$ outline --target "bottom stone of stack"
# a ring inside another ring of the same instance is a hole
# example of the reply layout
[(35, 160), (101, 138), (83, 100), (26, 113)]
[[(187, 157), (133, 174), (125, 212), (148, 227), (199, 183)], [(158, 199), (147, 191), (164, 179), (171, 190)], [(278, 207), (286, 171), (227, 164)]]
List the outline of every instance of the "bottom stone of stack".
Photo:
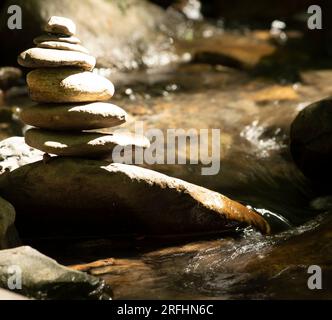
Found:
[(130, 133), (118, 133), (106, 134), (95, 132), (60, 132), (33, 128), (26, 131), (25, 138), (25, 142), (32, 147), (47, 153), (63, 156), (92, 157), (96, 157), (111, 154), (116, 146), (138, 148), (148, 148), (150, 144), (149, 140), (143, 136)]

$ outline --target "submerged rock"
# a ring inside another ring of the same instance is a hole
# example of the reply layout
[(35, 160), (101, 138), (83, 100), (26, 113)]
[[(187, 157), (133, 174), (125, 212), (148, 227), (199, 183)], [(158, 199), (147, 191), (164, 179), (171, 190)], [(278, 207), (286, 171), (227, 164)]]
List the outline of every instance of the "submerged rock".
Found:
[(304, 175), (321, 185), (326, 183), (328, 186), (332, 177), (331, 171), (332, 155), (332, 98), (328, 98), (314, 103), (310, 105), (300, 112), (292, 123), (290, 135), (291, 143), (291, 152), (294, 160)]
[(0, 287), (4, 288), (8, 288), (8, 278), (12, 275), (10, 267), (14, 267), (21, 273), (22, 288), (17, 290), (21, 294), (30, 297), (41, 299), (111, 299), (111, 290), (109, 286), (105, 285), (104, 281), (94, 277), (78, 271), (71, 270), (59, 264), (54, 260), (40, 253), (31, 247), (24, 246), (18, 248), (0, 251)]
[(260, 216), (242, 205), (218, 193), (154, 171), (135, 166), (101, 161), (57, 157), (50, 159), (47, 163), (37, 162), (24, 166), (0, 177), (0, 190), (3, 197), (13, 203), (17, 211), (17, 225), (20, 233), (39, 235), (57, 235), (61, 234), (74, 235), (107, 235), (116, 233), (161, 234), (218, 233), (225, 231), (234, 230), (239, 226), (252, 225), (267, 234), (270, 228), (266, 221)]

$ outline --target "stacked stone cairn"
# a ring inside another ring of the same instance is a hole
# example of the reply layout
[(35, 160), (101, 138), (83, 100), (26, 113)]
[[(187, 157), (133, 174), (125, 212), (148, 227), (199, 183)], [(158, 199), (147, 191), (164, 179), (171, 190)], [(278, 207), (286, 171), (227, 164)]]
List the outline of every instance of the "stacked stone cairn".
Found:
[(36, 46), (21, 53), (18, 58), (18, 62), (21, 66), (35, 69), (27, 74), (27, 83), (31, 99), (38, 103), (22, 110), (20, 117), (25, 124), (35, 127), (27, 130), (25, 134), (25, 140), (28, 145), (47, 153), (63, 156), (84, 157), (94, 158), (111, 154), (115, 146), (138, 148), (149, 148), (149, 140), (143, 136), (126, 133), (119, 133), (107, 134), (90, 130), (113, 127), (125, 123), (128, 115), (122, 108), (107, 102), (114, 95), (114, 86), (109, 80), (92, 72), (95, 66), (96, 60), (80, 43), (79, 39), (75, 36), (76, 27), (73, 21), (67, 18), (54, 16), (49, 19), (44, 29), (46, 33), (34, 39)]

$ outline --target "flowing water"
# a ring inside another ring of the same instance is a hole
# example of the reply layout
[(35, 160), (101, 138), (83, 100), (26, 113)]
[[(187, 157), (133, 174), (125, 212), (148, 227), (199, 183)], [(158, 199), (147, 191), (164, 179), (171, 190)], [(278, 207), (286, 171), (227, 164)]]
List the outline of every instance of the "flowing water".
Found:
[[(229, 68), (218, 64), (195, 63), (127, 74), (111, 73), (107, 70), (98, 70), (111, 78), (118, 89), (113, 102), (124, 108), (131, 116), (125, 127), (132, 130), (135, 121), (144, 121), (145, 129), (158, 128), (165, 131), (170, 128), (197, 129), (219, 128), (221, 132), (220, 171), (217, 175), (205, 176), (201, 174), (201, 165), (151, 165), (147, 167), (212, 189), (254, 208), (268, 220), (273, 230), (273, 236), (263, 236), (250, 228), (235, 236), (199, 239), (187, 237), (180, 239), (145, 238), (71, 239), (70, 244), (65, 239), (29, 239), (30, 243), (63, 263), (81, 265), (75, 267), (102, 277), (113, 287), (115, 298), (234, 298), (332, 298), (332, 244), (332, 221), (329, 215), (332, 200), (327, 196), (319, 196), (294, 164), (288, 148), (290, 124), (298, 112), (311, 102), (332, 94), (332, 69), (300, 71), (298, 81), (280, 81), (279, 77), (266, 77), (243, 70)], [(323, 290), (308, 290), (307, 283), (309, 265), (320, 265), (323, 271)], [(14, 94), (8, 97), (8, 105), (4, 110), (12, 110), (30, 103), (24, 91), (21, 98)], [(4, 119), (2, 129), (2, 136), (17, 134), (21, 127), (17, 121), (7, 125)], [(104, 259), (91, 265), (82, 265), (99, 259)]]

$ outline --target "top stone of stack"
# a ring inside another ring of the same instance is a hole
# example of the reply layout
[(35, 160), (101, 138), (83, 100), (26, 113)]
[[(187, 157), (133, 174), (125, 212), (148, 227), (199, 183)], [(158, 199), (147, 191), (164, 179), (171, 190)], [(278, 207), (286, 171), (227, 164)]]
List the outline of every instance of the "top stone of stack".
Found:
[(61, 34), (65, 35), (70, 36), (74, 35), (76, 32), (76, 27), (75, 23), (71, 20), (67, 18), (64, 17), (52, 16), (48, 21), (44, 29), (47, 32), (55, 34)]

